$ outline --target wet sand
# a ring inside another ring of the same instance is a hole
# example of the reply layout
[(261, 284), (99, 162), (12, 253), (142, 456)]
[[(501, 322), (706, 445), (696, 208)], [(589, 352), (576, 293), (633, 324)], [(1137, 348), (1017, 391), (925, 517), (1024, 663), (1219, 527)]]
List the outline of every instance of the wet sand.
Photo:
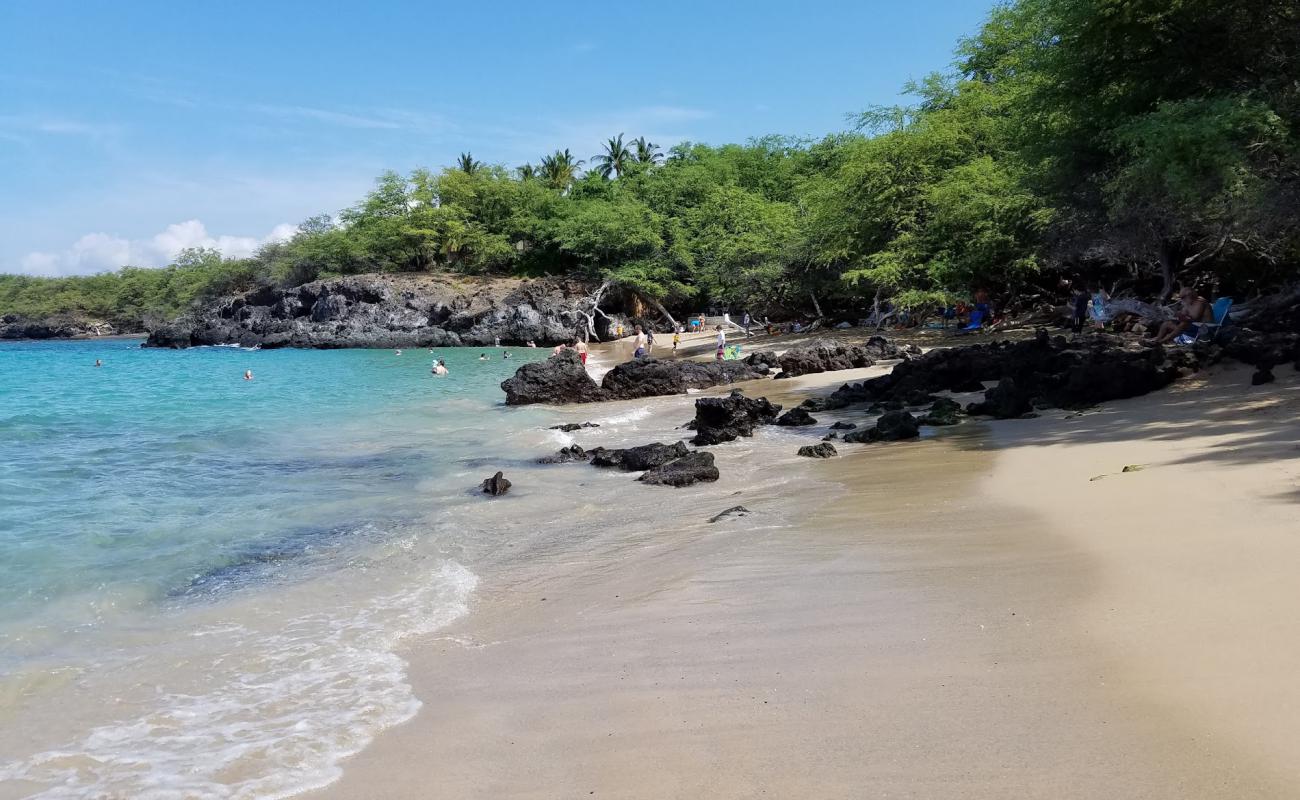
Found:
[[(1300, 380), (1283, 368), (1277, 385), (1250, 391), (1247, 370), (1238, 369), (1079, 417), (1053, 412), (1037, 420), (965, 424), (918, 443), (841, 447), (842, 458), (797, 464), (819, 483), (791, 494), (733, 498), (724, 490), (731, 445), (714, 448), (725, 477), (709, 510), (743, 502), (757, 513), (709, 524), (699, 500), (666, 503), (659, 517), (642, 520), (623, 545), (592, 552), (576, 547), (482, 582), (470, 615), (433, 639), (410, 642), (411, 678), (425, 709), (346, 764), (342, 780), (313, 797), (362, 798), (786, 798), (1289, 798), (1300, 783), (1299, 688), (1292, 678), (1300, 647), (1295, 570), (1300, 551), (1294, 515), (1300, 498)], [(770, 396), (830, 388), (878, 369), (759, 386)], [(768, 526), (764, 508), (798, 509), (793, 525)]]

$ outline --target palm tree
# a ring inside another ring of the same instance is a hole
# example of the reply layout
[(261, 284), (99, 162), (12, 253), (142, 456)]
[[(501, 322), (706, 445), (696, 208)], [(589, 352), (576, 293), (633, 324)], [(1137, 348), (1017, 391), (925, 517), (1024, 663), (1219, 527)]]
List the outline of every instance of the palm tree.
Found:
[(460, 154), (457, 165), (459, 169), (467, 174), (473, 175), (477, 171), (483, 166), (481, 162), (476, 161), (468, 151)]
[(585, 162), (574, 158), (568, 148), (562, 151), (557, 150), (554, 154), (542, 157), (540, 171), (541, 176), (554, 188), (564, 191), (576, 180), (579, 167)]
[(643, 136), (633, 140), (635, 161), (640, 164), (651, 165), (657, 164), (664, 158), (657, 144), (650, 142)]
[(593, 163), (597, 164), (596, 171), (603, 177), (609, 179), (611, 175), (618, 176), (624, 174), (632, 159), (632, 154), (625, 145), (623, 141), (624, 134), (620, 133), (617, 137), (610, 138), (605, 146), (605, 151), (593, 158)]
[(516, 173), (521, 181), (529, 181), (537, 177), (537, 169), (530, 163), (526, 163), (516, 168)]

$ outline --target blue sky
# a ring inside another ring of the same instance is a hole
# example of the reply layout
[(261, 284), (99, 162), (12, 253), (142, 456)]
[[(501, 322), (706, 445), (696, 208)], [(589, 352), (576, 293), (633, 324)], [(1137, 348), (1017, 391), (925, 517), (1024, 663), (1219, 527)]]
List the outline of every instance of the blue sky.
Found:
[(315, 213), (334, 212), (360, 198), (381, 170), (445, 165), (466, 149), (482, 160), (514, 166), (560, 146), (588, 159), (609, 135), (647, 136), (664, 146), (686, 139), (717, 144), (769, 133), (819, 136), (845, 127), (845, 115), (873, 104), (896, 102), (903, 82), (949, 65), (957, 38), (973, 32), (992, 4), (983, 0), (867, 0), (823, 3), (663, 1), (654, 4), (563, 2), (257, 2), (183, 3), (146, 0), (0, 0), (0, 271), (52, 274), (94, 273), (126, 263), (159, 266), (183, 246), (208, 245), (239, 255)]

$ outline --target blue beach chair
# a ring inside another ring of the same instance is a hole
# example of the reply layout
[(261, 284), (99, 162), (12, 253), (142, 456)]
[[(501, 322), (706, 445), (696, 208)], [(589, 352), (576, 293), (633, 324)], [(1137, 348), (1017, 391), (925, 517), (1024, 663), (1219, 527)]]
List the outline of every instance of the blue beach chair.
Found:
[(1216, 301), (1212, 307), (1213, 322), (1199, 323), (1195, 341), (1200, 341), (1207, 338), (1212, 342), (1217, 338), (1221, 329), (1228, 317), (1233, 302), (1233, 298), (1221, 297)]

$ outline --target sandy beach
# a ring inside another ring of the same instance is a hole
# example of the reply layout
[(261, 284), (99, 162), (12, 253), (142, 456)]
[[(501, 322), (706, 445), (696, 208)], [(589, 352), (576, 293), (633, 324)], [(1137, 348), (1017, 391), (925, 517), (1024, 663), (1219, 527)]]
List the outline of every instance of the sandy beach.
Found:
[[(678, 502), (621, 544), (593, 553), (574, 549), (483, 582), (467, 617), (432, 639), (410, 641), (405, 654), (423, 711), (345, 764), (344, 777), (314, 798), (754, 797), (1285, 798), (1300, 784), (1299, 689), (1291, 678), (1300, 645), (1293, 566), (1300, 555), (1294, 516), (1300, 483), (1300, 380), (1288, 369), (1273, 386), (1251, 389), (1246, 368), (1222, 367), (1165, 391), (1082, 414), (1050, 411), (1034, 421), (972, 422), (916, 443), (841, 448), (842, 458), (798, 465), (818, 482), (797, 495), (739, 496), (754, 515), (707, 523), (708, 514), (728, 506), (728, 447), (715, 448), (725, 477), (711, 499)], [(759, 385), (770, 396), (823, 391), (881, 368)], [(795, 524), (765, 525), (765, 508), (797, 507)]]

